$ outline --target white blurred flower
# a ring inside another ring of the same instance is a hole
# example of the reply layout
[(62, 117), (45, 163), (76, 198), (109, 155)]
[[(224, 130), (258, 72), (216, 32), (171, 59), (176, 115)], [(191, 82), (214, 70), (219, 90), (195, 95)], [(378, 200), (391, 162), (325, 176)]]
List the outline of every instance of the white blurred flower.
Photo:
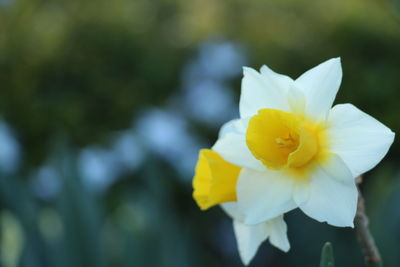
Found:
[(0, 162), (1, 170), (7, 174), (15, 172), (19, 166), (21, 154), (20, 146), (11, 128), (4, 122), (0, 120)]
[(138, 134), (144, 146), (148, 147), (152, 151), (159, 155), (174, 166), (181, 175), (182, 178), (186, 179), (192, 175), (193, 167), (196, 161), (197, 151), (201, 146), (196, 138), (189, 131), (188, 123), (184, 117), (182, 117), (175, 113), (167, 110), (152, 109), (142, 115), (137, 124), (136, 127)]

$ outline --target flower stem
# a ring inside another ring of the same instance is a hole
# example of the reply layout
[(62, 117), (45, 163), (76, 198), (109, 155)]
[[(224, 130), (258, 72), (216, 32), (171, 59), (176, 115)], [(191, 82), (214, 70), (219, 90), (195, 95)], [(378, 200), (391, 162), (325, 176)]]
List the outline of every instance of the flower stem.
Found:
[(371, 233), (368, 226), (369, 225), (369, 221), (365, 211), (365, 202), (360, 190), (359, 186), (362, 182), (362, 177), (360, 176), (356, 178), (356, 183), (358, 184), (358, 199), (357, 210), (355, 220), (355, 229), (357, 237), (362, 249), (364, 255), (364, 259), (366, 266), (371, 267), (382, 267), (382, 260), (378, 249), (375, 243), (374, 238)]

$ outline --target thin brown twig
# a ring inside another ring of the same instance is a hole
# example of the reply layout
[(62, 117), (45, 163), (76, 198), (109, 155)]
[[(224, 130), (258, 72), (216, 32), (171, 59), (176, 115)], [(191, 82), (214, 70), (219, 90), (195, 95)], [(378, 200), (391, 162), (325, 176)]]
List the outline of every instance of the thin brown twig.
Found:
[(369, 229), (368, 224), (369, 226), (369, 221), (365, 211), (365, 202), (360, 190), (359, 186), (362, 182), (362, 177), (360, 176), (356, 178), (358, 190), (358, 199), (357, 210), (355, 220), (355, 229), (358, 240), (361, 246), (363, 251), (365, 264), (370, 267), (378, 267), (382, 266), (382, 260), (378, 249), (376, 245), (373, 237)]

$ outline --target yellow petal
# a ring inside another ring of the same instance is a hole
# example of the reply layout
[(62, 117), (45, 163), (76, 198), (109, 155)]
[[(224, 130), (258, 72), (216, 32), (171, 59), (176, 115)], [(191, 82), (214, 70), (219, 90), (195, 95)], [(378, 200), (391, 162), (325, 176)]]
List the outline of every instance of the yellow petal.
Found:
[(289, 155), (288, 160), (288, 167), (292, 167), (296, 168), (301, 167), (308, 163), (317, 153), (318, 149), (318, 145), (316, 133), (314, 132), (312, 128), (307, 125), (303, 125), (303, 126), (300, 130), (300, 140), (298, 148)]
[(193, 196), (199, 207), (203, 210), (207, 209), (215, 205), (225, 202), (236, 201), (236, 183), (241, 168), (227, 162), (213, 150), (207, 149), (202, 149), (199, 154), (199, 159), (196, 166), (194, 179), (193, 180), (193, 187), (194, 189)]
[(322, 127), (312, 123), (303, 116), (298, 114), (285, 112), (280, 110), (270, 109), (263, 109), (250, 119), (248, 128), (246, 134), (246, 142), (253, 155), (271, 169), (296, 168), (302, 168), (308, 164), (319, 152), (319, 132)]

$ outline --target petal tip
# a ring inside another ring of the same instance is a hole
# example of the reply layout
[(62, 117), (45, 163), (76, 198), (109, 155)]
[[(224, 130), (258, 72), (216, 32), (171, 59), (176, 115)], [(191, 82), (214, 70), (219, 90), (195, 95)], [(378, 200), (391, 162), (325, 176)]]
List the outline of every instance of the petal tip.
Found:
[(260, 71), (261, 73), (266, 72), (271, 69), (266, 65), (265, 64), (261, 66)]
[(334, 57), (336, 58), (332, 58), (329, 60), (327, 61), (332, 61), (332, 62), (341, 64), (341, 57)]
[(250, 259), (243, 259), (242, 257), (242, 261), (245, 266), (248, 266), (250, 262)]
[(245, 74), (253, 70), (251, 67), (244, 66), (242, 67), (243, 73), (244, 74)]
[(284, 252), (287, 253), (290, 249), (290, 244), (288, 247), (282, 248), (280, 249)]
[(331, 58), (320, 64), (320, 65), (325, 64), (333, 66), (332, 65), (339, 67), (340, 69), (341, 67), (341, 57), (334, 57), (336, 58)]

